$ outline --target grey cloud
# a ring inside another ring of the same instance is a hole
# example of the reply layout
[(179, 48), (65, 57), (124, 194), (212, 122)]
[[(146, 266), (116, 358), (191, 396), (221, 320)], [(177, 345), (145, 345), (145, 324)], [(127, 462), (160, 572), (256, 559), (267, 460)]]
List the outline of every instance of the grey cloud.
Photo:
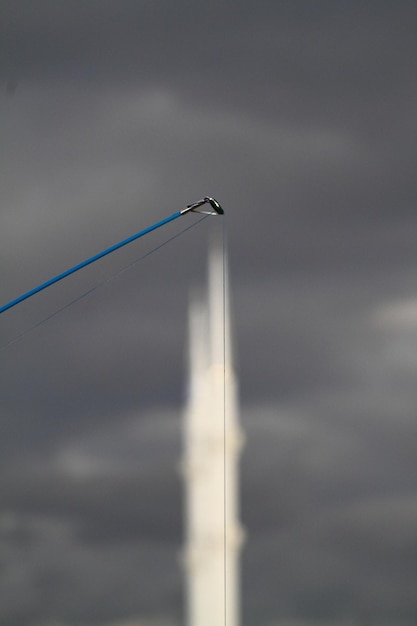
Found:
[[(383, 429), (380, 411), (376, 411), (374, 420), (361, 416), (362, 431), (356, 440), (351, 424), (352, 411), (341, 420), (335, 397), (333, 411), (328, 413), (313, 404), (290, 411), (284, 407), (276, 413), (254, 407), (246, 416), (245, 425), (248, 436), (247, 464), (243, 476), (248, 492), (242, 502), (252, 503), (250, 507), (244, 507), (244, 518), (247, 522), (249, 539), (243, 561), (258, 571), (256, 596), (265, 620), (273, 614), (272, 597), (281, 596), (280, 616), (290, 615), (297, 606), (297, 615), (319, 620), (336, 619), (360, 620), (366, 615), (377, 615), (381, 623), (391, 623), (400, 603), (402, 619), (407, 623), (414, 609), (412, 585), (415, 542), (416, 509), (413, 495), (415, 487), (411, 472), (414, 465), (412, 445), (407, 452), (403, 442), (411, 435), (414, 425), (410, 422), (409, 431), (402, 441), (390, 442), (383, 477), (376, 461), (380, 454), (378, 438), (390, 422), (388, 415)], [(256, 528), (262, 528), (262, 539), (253, 546), (250, 539)], [(244, 587), (248, 594), (251, 583), (244, 577)], [(373, 590), (370, 594), (364, 593), (370, 579)], [(264, 459), (254, 467), (253, 458)], [(392, 561), (392, 570), (385, 566)]]

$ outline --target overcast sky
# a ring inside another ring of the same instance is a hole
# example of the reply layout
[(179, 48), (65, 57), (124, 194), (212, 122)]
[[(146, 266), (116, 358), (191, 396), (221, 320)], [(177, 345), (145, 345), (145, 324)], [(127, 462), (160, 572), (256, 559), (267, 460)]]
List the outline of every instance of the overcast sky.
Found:
[[(242, 626), (412, 626), (417, 621), (416, 566), (417, 267), (416, 156), (416, 5), (412, 0), (199, 2), (132, 0), (2, 0), (0, 10), (0, 305), (70, 266), (209, 194), (225, 207), (238, 361), (242, 424), (248, 438), (241, 465), (241, 517), (248, 534), (242, 560)], [(182, 488), (177, 468), (181, 455), (181, 413), (185, 398), (187, 315), (190, 289), (204, 282), (208, 240), (222, 229), (222, 217), (202, 222), (90, 295), (0, 352), (0, 623), (9, 626), (117, 626), (128, 624), (178, 626), (183, 623), (183, 579), (177, 560), (183, 541)], [(190, 214), (0, 315), (0, 348), (84, 292), (199, 219)]]

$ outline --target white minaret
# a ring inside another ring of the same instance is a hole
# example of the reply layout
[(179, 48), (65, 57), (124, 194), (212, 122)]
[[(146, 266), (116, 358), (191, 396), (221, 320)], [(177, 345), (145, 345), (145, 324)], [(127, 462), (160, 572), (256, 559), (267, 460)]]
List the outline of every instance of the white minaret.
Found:
[(236, 626), (240, 625), (239, 560), (242, 532), (239, 522), (238, 499), (238, 460), (243, 438), (238, 423), (237, 385), (233, 369), (230, 331), (227, 271), (223, 271), (223, 253), (213, 247), (209, 260), (209, 282), (208, 297), (193, 298), (190, 311), (189, 366), (189, 391), (184, 423), (184, 437), (185, 457), (183, 465), (186, 491), (185, 502), (186, 548), (185, 553), (187, 626), (224, 626)]

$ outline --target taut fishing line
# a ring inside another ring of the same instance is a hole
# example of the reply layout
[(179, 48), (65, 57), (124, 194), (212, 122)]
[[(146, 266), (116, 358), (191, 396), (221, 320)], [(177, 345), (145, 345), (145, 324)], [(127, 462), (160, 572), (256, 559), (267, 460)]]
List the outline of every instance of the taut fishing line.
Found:
[(227, 624), (227, 507), (227, 487), (226, 464), (226, 436), (227, 432), (226, 423), (226, 416), (227, 412), (226, 407), (226, 323), (226, 237), (226, 221), (224, 217), (222, 231), (222, 254), (223, 286), (222, 284), (223, 298), (223, 477), (224, 487), (223, 491), (224, 525), (224, 626)]
[(146, 253), (142, 255), (133, 261), (105, 279), (101, 281), (66, 304), (18, 335), (2, 346), (0, 346), (0, 353), (2, 352), (51, 320), (58, 315), (101, 288), (114, 280), (126, 272), (130, 270), (141, 261), (147, 258), (185, 233), (197, 226), (210, 215), (205, 213), (199, 220), (170, 237)]

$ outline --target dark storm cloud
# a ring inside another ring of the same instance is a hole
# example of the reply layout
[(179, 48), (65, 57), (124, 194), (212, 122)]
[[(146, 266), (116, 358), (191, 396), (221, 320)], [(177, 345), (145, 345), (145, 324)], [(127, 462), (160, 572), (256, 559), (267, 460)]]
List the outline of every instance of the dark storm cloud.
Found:
[[(4, 507), (23, 517), (31, 515), (72, 522), (78, 537), (89, 544), (103, 543), (120, 545), (127, 542), (146, 540), (153, 542), (157, 541), (176, 545), (180, 531), (180, 498), (179, 481), (175, 474), (175, 464), (164, 467), (159, 467), (156, 471), (144, 473), (138, 480), (138, 474), (105, 477), (105, 473), (96, 478), (83, 478), (82, 481), (55, 474), (26, 476), (27, 474), (5, 478), (7, 489), (0, 493)], [(17, 536), (18, 543), (23, 542), (22, 538)], [(158, 494), (157, 502), (154, 494)]]
[[(414, 418), (408, 417), (398, 438), (398, 427), (392, 421), (393, 414), (401, 422), (399, 406), (375, 407), (364, 416), (364, 407), (354, 407), (348, 398), (333, 397), (330, 402), (316, 406), (312, 399), (308, 405), (262, 411), (255, 407), (247, 414), (246, 428), (252, 453), (244, 466), (243, 483), (249, 489), (242, 501), (250, 539), (257, 528), (259, 543), (249, 540), (244, 556), (248, 571), (255, 568), (259, 575), (254, 582), (244, 572), (244, 588), (247, 594), (254, 583), (258, 591), (252, 597), (262, 604), (258, 608), (261, 615), (273, 614), (272, 599), (274, 594), (282, 599), (280, 615), (293, 614), (333, 622), (342, 616), (358, 622), (366, 615), (372, 615), (382, 623), (393, 623), (397, 618), (407, 623), (414, 609), (412, 586), (415, 557), (415, 532), (414, 465), (414, 445), (406, 443), (415, 430)], [(385, 465), (381, 466), (381, 447), (386, 445), (390, 439), (389, 455), (385, 447)], [(352, 429), (352, 421), (359, 422), (360, 428)]]
[[(57, 273), (210, 192), (225, 205), (238, 349), (243, 421), (248, 438), (242, 466), (242, 517), (249, 536), (243, 559), (243, 617), (247, 625), (379, 623), (389, 626), (408, 626), (415, 622), (415, 513), (416, 319), (417, 223), (415, 211), (415, 5), (411, 2), (241, 2), (237, 3), (101, 2), (3, 2), (0, 7), (1, 157), (0, 260), (2, 303)], [(171, 616), (181, 624), (181, 575), (177, 560), (182, 540), (180, 477), (176, 469), (181, 455), (180, 408), (184, 396), (186, 319), (190, 286), (202, 281), (208, 235), (221, 231), (222, 221), (208, 220), (0, 353), (1, 443), (0, 515), (1, 557), (5, 565), (0, 582), (0, 622), (21, 626), (118, 623), (129, 618)], [(160, 235), (156, 233), (1, 316), (0, 346), (185, 227), (176, 223)]]

